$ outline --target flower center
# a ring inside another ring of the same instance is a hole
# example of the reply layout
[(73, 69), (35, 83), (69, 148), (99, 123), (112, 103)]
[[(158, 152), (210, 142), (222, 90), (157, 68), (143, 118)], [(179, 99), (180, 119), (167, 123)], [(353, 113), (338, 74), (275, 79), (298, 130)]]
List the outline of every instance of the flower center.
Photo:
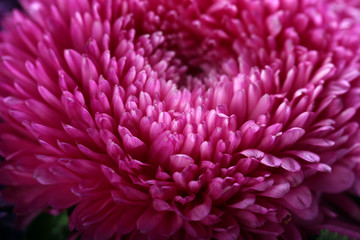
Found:
[[(158, 71), (160, 76), (164, 76), (167, 80), (171, 80), (177, 84), (178, 88), (185, 88), (192, 90), (199, 86), (203, 86), (207, 89), (214, 86), (219, 80), (221, 75), (227, 75), (232, 78), (239, 72), (237, 66), (237, 58), (238, 54), (232, 49), (233, 41), (226, 33), (221, 30), (216, 30), (218, 26), (213, 29), (203, 29), (203, 24), (198, 21), (184, 20), (182, 16), (173, 11), (163, 12), (159, 9), (145, 16), (143, 23), (143, 32), (152, 34), (157, 33), (163, 38), (162, 43), (159, 48), (163, 53), (163, 59), (168, 61), (169, 68), (163, 73)], [(163, 19), (157, 23), (155, 19)]]

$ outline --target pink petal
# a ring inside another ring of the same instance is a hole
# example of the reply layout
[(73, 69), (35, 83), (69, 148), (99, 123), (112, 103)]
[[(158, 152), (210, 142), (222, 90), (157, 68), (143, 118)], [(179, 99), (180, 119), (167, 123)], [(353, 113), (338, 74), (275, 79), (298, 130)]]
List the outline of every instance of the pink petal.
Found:
[(316, 163), (320, 161), (320, 157), (316, 154), (312, 152), (308, 151), (300, 150), (292, 150), (290, 151), (286, 151), (285, 153), (298, 157), (301, 159), (311, 163)]
[(275, 168), (280, 166), (281, 164), (282, 166), (282, 159), (280, 159), (272, 155), (268, 154), (267, 154), (261, 159), (260, 163), (261, 163), (267, 166), (271, 167), (275, 167)]
[(305, 133), (305, 131), (304, 129), (295, 127), (296, 128), (292, 128), (286, 131), (281, 135), (280, 140), (278, 144), (277, 148), (280, 149), (290, 146), (297, 142)]
[(180, 172), (186, 167), (194, 163), (194, 160), (190, 157), (186, 155), (182, 154), (176, 154), (170, 156), (170, 167), (173, 171), (177, 171)]
[(148, 207), (148, 208), (137, 220), (136, 225), (138, 230), (142, 233), (146, 233), (150, 232), (156, 228), (165, 215), (165, 212), (159, 212), (155, 211), (152, 207)]
[(292, 172), (297, 172), (301, 169), (301, 165), (294, 159), (290, 157), (285, 157), (281, 158), (281, 167), (286, 170)]
[(293, 208), (300, 209), (305, 209), (310, 207), (312, 200), (312, 195), (310, 191), (307, 187), (301, 186), (291, 190), (290, 192), (283, 197), (283, 200)]
[(339, 165), (333, 165), (331, 173), (319, 173), (317, 174), (307, 181), (308, 186), (312, 189), (317, 191), (329, 193), (339, 193), (348, 189), (353, 185), (355, 177), (353, 172), (349, 169)]
[(212, 203), (211, 199), (209, 197), (205, 197), (204, 203), (197, 205), (194, 207), (190, 209), (187, 209), (185, 215), (192, 221), (200, 221), (204, 218), (209, 214), (211, 209)]

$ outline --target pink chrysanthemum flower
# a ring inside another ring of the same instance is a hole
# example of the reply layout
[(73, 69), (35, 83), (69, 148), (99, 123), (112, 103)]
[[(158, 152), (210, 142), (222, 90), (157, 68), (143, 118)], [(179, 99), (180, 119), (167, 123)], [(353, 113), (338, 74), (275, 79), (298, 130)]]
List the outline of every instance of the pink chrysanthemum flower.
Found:
[(360, 195), (360, 77), (360, 7), (357, 1), (325, 0), (109, 0), (22, 0), (24, 12), (16, 11), (3, 22), (0, 45), (0, 81), (1, 153), (6, 159), (0, 167), (0, 183), (9, 187), (1, 193), (4, 198), (15, 204), (17, 214), (27, 214), (47, 208), (64, 209), (74, 206), (69, 225), (84, 235), (83, 239), (268, 239), (301, 239), (307, 235), (301, 232), (328, 228), (360, 239), (359, 231), (353, 223), (359, 223), (359, 210), (347, 194)]

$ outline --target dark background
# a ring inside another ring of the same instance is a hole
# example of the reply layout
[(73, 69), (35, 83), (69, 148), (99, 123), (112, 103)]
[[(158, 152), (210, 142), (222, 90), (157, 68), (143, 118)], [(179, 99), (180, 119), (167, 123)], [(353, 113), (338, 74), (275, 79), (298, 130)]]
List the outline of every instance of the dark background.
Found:
[[(3, 240), (19, 240), (23, 238), (23, 232), (24, 231), (15, 229), (15, 214), (12, 213), (13, 207), (9, 204), (5, 203), (1, 197), (0, 195), (0, 239)], [(0, 22), (12, 9), (16, 8), (20, 8), (20, 6), (17, 0), (0, 0)], [(4, 161), (4, 160), (0, 155), (0, 162)], [(0, 189), (2, 189), (5, 187), (0, 185)], [(0, 28), (1, 30), (1, 25)]]

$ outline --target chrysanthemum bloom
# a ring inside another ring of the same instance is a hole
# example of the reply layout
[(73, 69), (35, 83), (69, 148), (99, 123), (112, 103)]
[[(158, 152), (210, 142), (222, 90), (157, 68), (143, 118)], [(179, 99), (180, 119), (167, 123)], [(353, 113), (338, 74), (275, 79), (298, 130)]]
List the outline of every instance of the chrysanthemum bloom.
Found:
[[(359, 232), (348, 224), (360, 222), (358, 211), (348, 194), (360, 195), (360, 133), (359, 129), (360, 85), (359, 71), (360, 43), (360, 7), (357, 1), (293, 0), (221, 0), (217, 1), (197, 0), (23, 0), (24, 12), (15, 11), (3, 24), (0, 47), (0, 114), (4, 121), (1, 125), (1, 153), (6, 159), (0, 170), (0, 182), (9, 186), (1, 194), (15, 205), (17, 214), (26, 214), (46, 208), (64, 209), (74, 206), (69, 225), (81, 233), (84, 239), (277, 239), (302, 239), (300, 229), (317, 230), (324, 227), (360, 239)], [(341, 225), (333, 222), (342, 220), (335, 209), (350, 221)]]

